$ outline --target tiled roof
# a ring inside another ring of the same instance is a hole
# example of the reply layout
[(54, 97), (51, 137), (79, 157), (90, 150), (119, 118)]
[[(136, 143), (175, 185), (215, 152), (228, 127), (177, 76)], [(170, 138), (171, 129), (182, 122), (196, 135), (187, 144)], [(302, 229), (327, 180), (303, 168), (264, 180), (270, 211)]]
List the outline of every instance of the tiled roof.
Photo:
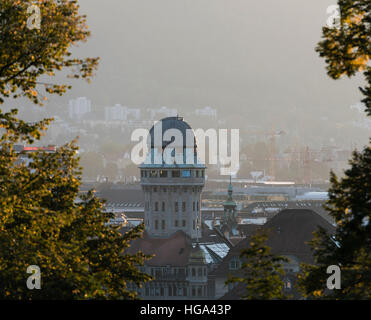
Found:
[[(301, 262), (313, 262), (312, 252), (307, 242), (313, 240), (313, 231), (317, 230), (319, 225), (330, 232), (334, 232), (334, 227), (318, 214), (313, 211), (304, 209), (288, 209), (280, 212), (263, 226), (260, 227), (268, 232), (268, 240), (266, 244), (272, 249), (272, 253), (280, 255), (294, 255), (298, 257)], [(212, 272), (212, 275), (219, 277), (226, 277), (230, 274), (229, 263), (232, 258), (240, 255), (241, 250), (249, 246), (249, 238), (246, 238), (233, 247), (217, 269)]]
[(147, 265), (152, 266), (164, 266), (168, 265), (177, 266), (186, 266), (189, 260), (189, 256), (192, 248), (192, 242), (189, 236), (182, 231), (178, 231), (168, 238), (157, 238), (149, 237), (147, 233), (145, 232), (142, 237), (133, 241), (128, 251), (131, 254), (141, 251), (145, 254), (154, 255), (154, 257), (146, 262)]
[[(241, 300), (243, 296), (245, 296), (247, 292), (246, 291), (246, 285), (242, 283), (238, 283), (232, 290), (228, 291), (225, 295), (218, 299), (221, 300)], [(290, 290), (286, 289), (284, 289), (284, 294), (291, 297), (289, 298), (294, 300), (301, 299), (301, 295), (294, 286), (296, 282), (296, 275), (292, 273), (288, 274), (284, 274), (286, 275), (281, 278), (285, 282), (290, 281), (291, 285), (291, 289)]]

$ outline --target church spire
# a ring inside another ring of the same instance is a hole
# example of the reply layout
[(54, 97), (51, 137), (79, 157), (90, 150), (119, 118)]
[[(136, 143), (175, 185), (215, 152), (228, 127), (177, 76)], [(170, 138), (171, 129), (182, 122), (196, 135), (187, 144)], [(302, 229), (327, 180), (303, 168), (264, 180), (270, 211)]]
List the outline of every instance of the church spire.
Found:
[(232, 197), (233, 193), (233, 189), (231, 177), (230, 175), (230, 183), (228, 189), (228, 201), (232, 201), (233, 200)]

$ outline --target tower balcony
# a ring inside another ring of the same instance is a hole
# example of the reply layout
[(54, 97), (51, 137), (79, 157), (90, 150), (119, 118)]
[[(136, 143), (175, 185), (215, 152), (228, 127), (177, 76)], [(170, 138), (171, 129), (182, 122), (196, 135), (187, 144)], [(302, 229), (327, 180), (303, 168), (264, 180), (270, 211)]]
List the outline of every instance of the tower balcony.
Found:
[(140, 182), (142, 186), (148, 185), (169, 186), (188, 186), (186, 185), (193, 186), (204, 186), (205, 182), (205, 178), (199, 177), (187, 177), (189, 178), (182, 177), (176, 178), (170, 177), (172, 178), (151, 177), (142, 177)]

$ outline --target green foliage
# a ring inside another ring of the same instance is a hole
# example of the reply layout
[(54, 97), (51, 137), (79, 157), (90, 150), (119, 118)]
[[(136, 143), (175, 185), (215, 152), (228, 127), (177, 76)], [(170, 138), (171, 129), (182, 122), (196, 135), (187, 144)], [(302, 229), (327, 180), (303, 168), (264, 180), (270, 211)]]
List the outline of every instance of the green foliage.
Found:
[[(326, 207), (330, 214), (336, 220), (336, 231), (334, 235), (329, 235), (325, 230), (321, 229), (316, 233), (311, 245), (314, 252), (315, 265), (303, 265), (301, 273), (298, 277), (298, 285), (303, 295), (309, 298), (330, 299), (371, 299), (371, 226), (369, 222), (371, 215), (371, 148), (367, 147), (361, 152), (354, 152), (350, 162), (351, 168), (345, 171), (345, 177), (339, 180), (334, 173), (331, 173), (331, 187), (329, 191), (330, 198)], [(341, 15), (341, 21), (340, 28), (323, 28), (324, 39), (317, 48), (321, 56), (326, 58), (328, 74), (336, 80), (345, 74), (350, 77), (359, 72), (363, 72), (367, 82), (367, 86), (360, 89), (365, 98), (361, 101), (365, 103), (367, 115), (371, 115), (371, 68), (368, 64), (371, 56), (371, 2), (367, 0), (352, 1), (348, 0), (339, 0)], [(326, 272), (329, 265), (338, 265), (341, 269), (341, 289), (328, 290), (326, 283), (329, 276)]]
[[(138, 267), (149, 257), (141, 253), (130, 255), (126, 251), (132, 240), (140, 236), (143, 230), (143, 224), (121, 236), (117, 228), (106, 225), (113, 216), (103, 210), (103, 203), (90, 191), (84, 195), (79, 193), (81, 171), (75, 141), (62, 146), (54, 153), (36, 152), (30, 155), (20, 154), (15, 151), (15, 144), (31, 144), (38, 139), (52, 119), (47, 119), (34, 124), (28, 124), (16, 117), (17, 109), (4, 114), (0, 109), (0, 218), (0, 299), (137, 299), (137, 293), (129, 289), (128, 283), (140, 286), (151, 277), (139, 271)], [(22, 0), (1, 0), (0, 5), (0, 104), (7, 98), (27, 97), (37, 104), (42, 104), (40, 89), (44, 85), (45, 93), (63, 95), (68, 85), (39, 82), (40, 77), (54, 76), (56, 71), (71, 70), (73, 78), (90, 79), (99, 59), (71, 59), (70, 46), (85, 40), (89, 35), (84, 16), (79, 16), (77, 1), (61, 0), (44, 0), (34, 1), (41, 9), (42, 21), (41, 30), (28, 30), (26, 22), (28, 18), (27, 9), (30, 3)], [(26, 271), (29, 265), (38, 265), (41, 270), (41, 290), (29, 290), (25, 284), (29, 275)], [(28, 158), (28, 164), (21, 161), (21, 157)]]
[[(8, 129), (0, 141), (0, 250), (0, 297), (14, 299), (129, 299), (137, 297), (137, 293), (127, 289), (127, 282), (134, 282), (139, 286), (151, 277), (140, 272), (136, 266), (141, 265), (147, 257), (141, 253), (133, 255), (126, 254), (130, 241), (141, 235), (144, 226), (139, 226), (122, 236), (116, 228), (105, 225), (113, 215), (102, 210), (103, 203), (91, 192), (79, 196), (80, 176), (79, 160), (76, 156), (77, 146), (72, 142), (58, 149), (56, 153), (37, 152), (29, 155), (31, 161), (28, 165), (19, 161), (20, 155), (14, 151), (14, 144), (28, 139), (28, 133), (18, 138)], [(27, 275), (26, 270), (29, 265), (37, 265), (41, 268), (42, 290), (28, 290), (26, 286)], [(12, 115), (8, 115), (9, 120), (2, 116), (1, 127), (5, 128), (13, 126), (17, 119)], [(16, 132), (33, 132), (38, 127), (43, 127), (41, 123), (34, 126), (22, 125), (22, 129)]]
[[(42, 101), (47, 99), (46, 94), (63, 94), (70, 86), (63, 84), (51, 83), (46, 80), (56, 75), (56, 71), (70, 70), (70, 78), (83, 78), (89, 81), (98, 63), (98, 58), (87, 58), (83, 59), (71, 57), (70, 47), (86, 40), (90, 34), (86, 25), (86, 17), (79, 15), (77, 1), (63, 0), (58, 1), (50, 0), (41, 0), (32, 2), (39, 6), (41, 15), (41, 28), (30, 30), (27, 26), (27, 20), (31, 17), (27, 10), (31, 2), (17, 0), (1, 0), (0, 5), (0, 104), (4, 103), (4, 98), (26, 96), (34, 102), (42, 104)], [(38, 80), (41, 76), (43, 81)]]
[(368, 0), (338, 0), (341, 14), (340, 27), (335, 27), (331, 28), (327, 27), (323, 27), (323, 39), (319, 44), (316, 50), (320, 53), (320, 56), (325, 58), (327, 65), (328, 75), (334, 79), (338, 79), (343, 76), (351, 77), (359, 72), (363, 72), (366, 78), (367, 84), (366, 88), (359, 88), (366, 98), (362, 101), (365, 103), (367, 113), (371, 116), (371, 102), (370, 98), (371, 82), (371, 68), (368, 64), (371, 56), (371, 2)]
[[(316, 265), (303, 265), (303, 271), (299, 278), (299, 285), (304, 295), (310, 298), (337, 299), (371, 299), (371, 225), (369, 221), (371, 217), (371, 148), (367, 147), (362, 153), (354, 152), (353, 157), (350, 162), (351, 168), (345, 172), (345, 177), (339, 181), (333, 173), (331, 178), (330, 198), (327, 205), (327, 209), (336, 222), (337, 227), (334, 235), (329, 235), (325, 230), (321, 229), (316, 233), (311, 245), (314, 251)], [(339, 265), (341, 269), (341, 290), (327, 290), (326, 281), (329, 276), (326, 272), (327, 267), (331, 265)]]
[(246, 294), (241, 298), (249, 300), (285, 299), (286, 297), (283, 291), (284, 283), (280, 278), (285, 274), (281, 263), (289, 261), (284, 257), (274, 255), (270, 253), (271, 249), (265, 245), (268, 235), (262, 232), (251, 237), (250, 242), (250, 247), (243, 250), (240, 255), (242, 262), (242, 271), (244, 275), (243, 277), (232, 276), (227, 280), (226, 284), (235, 283), (244, 283), (246, 290)]

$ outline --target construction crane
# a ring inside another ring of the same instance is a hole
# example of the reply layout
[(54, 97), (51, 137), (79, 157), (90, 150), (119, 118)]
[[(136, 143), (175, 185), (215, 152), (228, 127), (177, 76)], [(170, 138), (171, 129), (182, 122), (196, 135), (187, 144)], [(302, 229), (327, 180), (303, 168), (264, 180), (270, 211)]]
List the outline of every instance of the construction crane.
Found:
[(282, 130), (275, 130), (273, 125), (271, 131), (254, 131), (244, 130), (246, 134), (250, 134), (263, 135), (270, 138), (269, 139), (269, 168), (268, 173), (272, 180), (275, 180), (276, 172), (276, 165), (275, 161), (277, 160), (276, 157), (276, 140), (275, 142), (276, 137), (282, 136), (282, 135), (286, 134), (286, 132)]

